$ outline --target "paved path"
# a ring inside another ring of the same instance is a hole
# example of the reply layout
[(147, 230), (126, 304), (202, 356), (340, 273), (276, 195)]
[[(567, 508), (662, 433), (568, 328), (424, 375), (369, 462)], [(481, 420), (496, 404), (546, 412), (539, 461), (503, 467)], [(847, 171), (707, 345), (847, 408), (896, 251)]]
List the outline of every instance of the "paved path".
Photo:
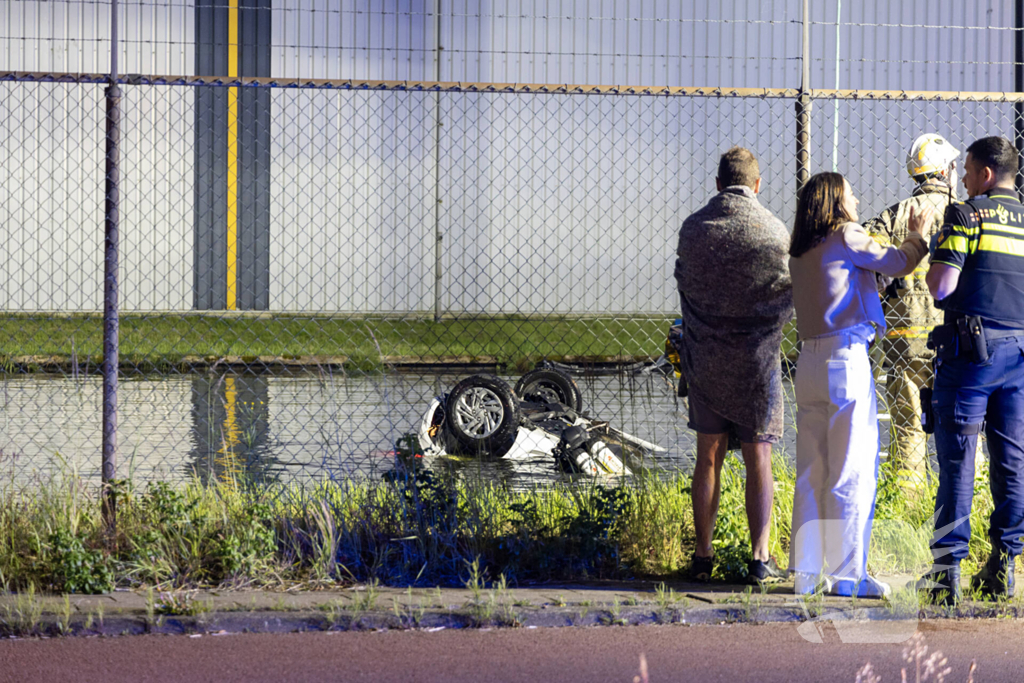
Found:
[[(124, 681), (247, 681), (363, 681), (412, 683), (422, 681), (509, 681), (565, 683), (607, 681), (629, 682), (638, 674), (640, 653), (645, 653), (652, 681), (756, 681), (766, 683), (804, 681), (854, 681), (858, 669), (870, 660), (885, 683), (898, 682), (904, 644), (866, 645), (843, 643), (834, 629), (825, 628), (823, 644), (811, 644), (801, 637), (795, 624), (716, 626), (657, 626), (586, 628), (358, 632), (121, 637), (11, 640), (0, 642), (0, 681), (94, 681), (105, 683)], [(938, 621), (921, 625), (928, 646), (947, 655), (952, 671), (946, 683), (965, 682), (971, 660), (977, 658), (979, 683), (1023, 680), (1024, 629), (1018, 621)]]

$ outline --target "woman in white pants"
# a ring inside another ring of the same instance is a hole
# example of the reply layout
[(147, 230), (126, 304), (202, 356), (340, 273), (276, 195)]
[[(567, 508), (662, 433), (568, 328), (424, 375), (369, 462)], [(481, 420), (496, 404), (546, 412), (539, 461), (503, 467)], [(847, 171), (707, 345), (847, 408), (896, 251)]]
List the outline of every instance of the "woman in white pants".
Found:
[(885, 321), (877, 288), (876, 273), (895, 278), (909, 275), (929, 251), (920, 229), (934, 218), (931, 209), (910, 217), (910, 236), (898, 247), (880, 247), (857, 222), (857, 200), (845, 179), (839, 173), (821, 173), (810, 178), (800, 193), (790, 249), (790, 265), (798, 330), (803, 343), (796, 370), (797, 432), (796, 481), (789, 569), (795, 572), (795, 593), (809, 593), (823, 588), (839, 595), (880, 596), (887, 594), (890, 587), (868, 575), (866, 567), (875, 503), (879, 446), (875, 390), (868, 352), (877, 334), (884, 333)]

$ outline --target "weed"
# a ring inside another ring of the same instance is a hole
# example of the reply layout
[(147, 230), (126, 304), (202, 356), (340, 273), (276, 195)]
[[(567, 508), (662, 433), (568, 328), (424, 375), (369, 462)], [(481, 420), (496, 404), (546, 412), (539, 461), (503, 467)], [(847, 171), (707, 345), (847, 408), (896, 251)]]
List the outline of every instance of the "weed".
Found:
[(740, 595), (740, 603), (743, 609), (744, 621), (751, 622), (755, 621), (759, 618), (764, 592), (754, 595), (752, 586), (748, 586)]
[[(662, 479), (638, 474), (628, 485), (558, 484), (541, 491), (514, 490), (500, 484), (460, 479), (443, 467), (433, 470), (415, 466), (383, 481), (333, 482), (260, 488), (195, 480), (179, 486), (156, 482), (139, 491), (128, 482), (118, 483), (119, 518), (116, 538), (105, 536), (98, 490), (85, 484), (72, 467), (29, 485), (0, 480), (0, 583), (9, 591), (24, 591), (30, 586), (65, 593), (109, 591), (113, 586), (139, 588), (158, 585), (182, 590), (221, 585), (279, 586), (294, 581), (317, 587), (344, 581), (398, 585), (467, 585), (475, 604), (484, 605), (489, 578), (503, 572), (510, 584), (529, 579), (563, 580), (669, 574), (677, 570), (693, 540), (689, 478), (683, 475)], [(715, 542), (718, 576), (741, 577), (749, 555), (742, 473), (731, 458), (723, 471), (723, 490)], [(885, 463), (880, 472), (876, 520), (898, 520), (915, 529), (926, 528), (933, 510), (929, 496), (909, 496)], [(769, 547), (778, 558), (788, 553), (790, 515), (786, 514), (794, 483), (791, 468), (778, 457), (774, 461), (776, 491)], [(903, 538), (894, 525), (879, 525), (869, 562), (874, 570), (917, 561), (916, 538)], [(990, 549), (986, 538), (992, 505), (986, 479), (976, 483), (968, 558), (963, 563), (965, 573), (983, 562)], [(374, 608), (376, 588), (356, 598), (362, 612)], [(658, 606), (664, 612), (677, 600), (663, 587)], [(443, 607), (440, 592), (434, 602)]]
[(109, 559), (99, 550), (86, 548), (82, 538), (74, 534), (68, 529), (59, 529), (49, 534), (45, 543), (38, 543), (34, 549), (36, 554), (35, 571), (45, 586), (57, 592), (96, 594), (113, 591), (114, 583), (113, 574)]
[[(902, 654), (903, 662), (910, 665), (910, 671), (905, 667), (901, 668), (900, 677), (903, 681), (913, 680), (919, 683), (943, 683), (952, 672), (952, 667), (948, 665), (948, 660), (939, 650), (929, 653), (929, 649), (925, 642), (925, 636), (918, 630), (907, 642)], [(882, 679), (874, 672), (874, 668), (869, 662), (857, 672), (856, 683), (881, 683)], [(977, 667), (976, 660), (972, 660), (967, 673), (967, 683), (973, 683)]]
[(412, 599), (412, 592), (411, 587), (407, 589), (407, 603), (403, 605), (396, 595), (393, 599), (392, 611), (395, 615), (400, 626), (404, 628), (412, 628), (420, 625), (426, 610), (419, 601), (414, 605)]
[(896, 618), (912, 618), (917, 616), (920, 610), (921, 603), (923, 593), (919, 593), (914, 587), (908, 588), (895, 588), (890, 594), (886, 602), (886, 609), (890, 615)]
[(377, 602), (380, 596), (379, 583), (376, 579), (370, 581), (360, 590), (355, 591), (352, 597), (352, 609), (358, 612), (373, 611), (377, 608)]
[(806, 596), (800, 601), (805, 611), (805, 616), (810, 619), (816, 618), (821, 616), (826, 613), (825, 592), (820, 590)]
[(525, 606), (531, 604), (526, 600), (513, 600), (510, 592), (505, 574), (501, 574), (496, 585), (490, 592), (489, 601), (492, 606), (497, 605), (499, 616), (498, 620), (501, 625), (517, 627), (522, 625), (520, 614), (516, 611), (516, 607)]
[(13, 603), (5, 603), (3, 617), (0, 621), (0, 633), (7, 635), (21, 636), (34, 634), (38, 632), (42, 613), (42, 603), (36, 598), (34, 585), (30, 584), (27, 591), (23, 594), (18, 594)]
[(565, 607), (567, 604), (562, 595), (560, 595), (556, 598), (549, 598), (551, 604), (556, 607)]
[(605, 625), (626, 625), (628, 622), (621, 617), (621, 605), (618, 599), (616, 598), (607, 612), (599, 617), (600, 622)]
[(165, 616), (196, 616), (212, 611), (212, 603), (208, 601), (197, 601), (195, 597), (196, 593), (192, 591), (178, 591), (176, 592), (160, 592), (159, 601), (154, 604), (153, 611), (157, 614)]
[(655, 586), (655, 600), (661, 610), (664, 611), (675, 605), (683, 598), (671, 588), (668, 588), (663, 581)]
[(406, 600), (404, 605), (395, 595), (392, 600), (392, 610), (402, 627), (409, 628), (419, 626), (425, 613), (425, 609), (421, 601), (417, 600), (414, 606), (412, 586), (406, 588)]
[(145, 594), (145, 621), (146, 629), (149, 630), (161, 624), (163, 617), (157, 614), (157, 603), (153, 588), (147, 587)]
[(403, 606), (397, 596), (392, 596), (392, 612), (396, 617), (400, 624), (404, 625), (405, 619), (404, 620), (405, 611)]
[(471, 596), (471, 602), (476, 605), (481, 604), (481, 597), (484, 584), (484, 580), (480, 571), (479, 557), (475, 557), (471, 562), (466, 562), (467, 569), (469, 570), (469, 576), (464, 585), (470, 592)]
[(57, 615), (57, 629), (59, 634), (65, 636), (70, 634), (72, 611), (72, 607), (69, 596), (64, 593)]
[[(328, 613), (328, 620), (327, 629), (341, 626), (346, 609), (345, 602), (336, 599), (319, 607)], [(358, 613), (352, 616), (353, 623), (359, 616)]]

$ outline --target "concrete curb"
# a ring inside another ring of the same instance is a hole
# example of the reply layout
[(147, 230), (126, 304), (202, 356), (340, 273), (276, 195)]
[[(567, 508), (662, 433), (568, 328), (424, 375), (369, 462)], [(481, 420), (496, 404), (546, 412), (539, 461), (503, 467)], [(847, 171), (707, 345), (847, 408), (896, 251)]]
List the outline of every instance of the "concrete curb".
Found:
[(836, 626), (885, 622), (913, 633), (919, 621), (955, 618), (1022, 618), (1024, 602), (964, 603), (953, 609), (913, 603), (915, 595), (908, 591), (889, 601), (825, 597), (799, 598), (787, 584), (764, 592), (727, 586), (670, 585), (638, 582), (634, 583), (568, 584), (509, 589), (490, 588), (468, 589), (402, 589), (362, 585), (339, 590), (269, 591), (123, 591), (97, 596), (60, 596), (0, 595), (0, 637), (178, 634), (272, 633), (318, 631), (496, 628), (542, 628), (664, 624), (701, 625), (782, 623), (832, 622)]

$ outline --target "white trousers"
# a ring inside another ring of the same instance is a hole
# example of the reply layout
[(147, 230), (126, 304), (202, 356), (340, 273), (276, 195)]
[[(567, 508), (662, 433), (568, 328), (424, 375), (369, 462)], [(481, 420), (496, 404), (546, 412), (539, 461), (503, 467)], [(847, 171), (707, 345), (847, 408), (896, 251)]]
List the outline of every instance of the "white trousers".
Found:
[(796, 478), (789, 568), (795, 571), (857, 581), (867, 577), (866, 566), (872, 526), (877, 482), (879, 443), (875, 389), (868, 353), (868, 343), (874, 336), (874, 327), (864, 324), (830, 335), (804, 340), (796, 370), (797, 434)]

